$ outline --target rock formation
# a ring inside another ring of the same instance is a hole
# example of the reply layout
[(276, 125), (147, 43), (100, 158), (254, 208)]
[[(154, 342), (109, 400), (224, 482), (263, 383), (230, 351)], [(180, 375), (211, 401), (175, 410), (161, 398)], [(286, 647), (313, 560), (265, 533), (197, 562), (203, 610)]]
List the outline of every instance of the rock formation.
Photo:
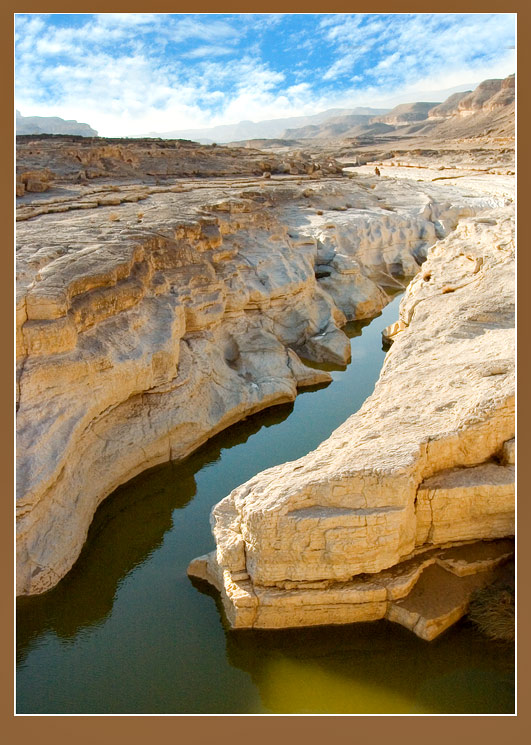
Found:
[(301, 459), (266, 470), (233, 491), (213, 509), (211, 522), (218, 549), (192, 563), (188, 572), (213, 583), (221, 592), (229, 621), (236, 627), (283, 627), (379, 619), (384, 617), (402, 623), (424, 638), (431, 639), (464, 614), (472, 591), (491, 579), (491, 567), (511, 555), (508, 542), (475, 545), (514, 534), (514, 218), (510, 207), (462, 220), (454, 232), (433, 246), (420, 272), (410, 284), (401, 303), (399, 324), (392, 332), (393, 343), (375, 390), (363, 406), (314, 451)]
[[(430, 245), (454, 229), (460, 219), (506, 201), (467, 184), (467, 196), (450, 186), (331, 176), (340, 168), (333, 162), (295, 153), (280, 177), (274, 173), (280, 157), (264, 168), (264, 153), (217, 148), (201, 148), (192, 143), (108, 142), (51, 137), (20, 139), (20, 167), (26, 172), (48, 165), (55, 178), (47, 193), (19, 197), (17, 240), (17, 397), (18, 405), (17, 592), (24, 594), (41, 593), (58, 582), (77, 558), (97, 505), (118, 486), (152, 465), (183, 457), (226, 426), (269, 405), (293, 400), (299, 387), (329, 380), (329, 374), (306, 367), (299, 357), (343, 363), (349, 359), (349, 343), (341, 328), (347, 319), (372, 317), (389, 301), (385, 289), (396, 286), (396, 277), (416, 273)], [(178, 179), (168, 174), (188, 172), (198, 163), (217, 179)], [(88, 181), (75, 177), (78, 168), (99, 171)], [(392, 556), (410, 546), (406, 535)]]
[(78, 122), (75, 120), (65, 120), (59, 117), (23, 116), (17, 109), (16, 114), (16, 135), (33, 134), (43, 134), (45, 133), (54, 134), (77, 135), (85, 137), (93, 137), (97, 135), (97, 131), (92, 128), (87, 124)]
[(17, 179), (24, 172), (51, 169), (61, 184), (70, 183), (106, 182), (115, 186), (128, 180), (132, 183), (153, 183), (179, 177), (261, 176), (264, 170), (279, 174), (304, 175), (319, 172), (318, 175), (340, 174), (342, 169), (332, 156), (326, 156), (324, 160), (298, 151), (289, 156), (273, 154), (266, 155), (258, 150), (238, 147), (230, 148), (219, 148), (213, 145), (204, 147), (195, 142), (183, 140), (160, 140), (133, 138), (72, 137), (47, 135), (35, 136), (17, 136)]
[(389, 111), (372, 116), (345, 114), (336, 115), (321, 122), (316, 122), (309, 126), (287, 129), (281, 137), (295, 140), (317, 139), (322, 140), (357, 138), (366, 138), (377, 144), (379, 134), (383, 144), (393, 138), (397, 139), (411, 136), (448, 141), (457, 138), (471, 138), (487, 133), (493, 136), (510, 136), (514, 130), (515, 75), (502, 79), (485, 80), (472, 91), (454, 93), (441, 103), (419, 102), (401, 104)]
[(515, 98), (515, 76), (511, 75), (502, 80), (498, 79), (493, 79), (484, 81), (472, 92), (459, 100), (458, 107), (458, 113), (462, 114), (466, 114), (479, 111), (491, 111), (514, 104)]

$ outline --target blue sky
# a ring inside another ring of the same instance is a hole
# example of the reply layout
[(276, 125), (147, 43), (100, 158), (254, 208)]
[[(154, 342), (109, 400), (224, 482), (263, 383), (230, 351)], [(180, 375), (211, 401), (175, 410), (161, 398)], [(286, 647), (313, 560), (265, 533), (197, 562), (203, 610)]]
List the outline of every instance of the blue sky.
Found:
[(503, 77), (515, 71), (515, 14), (509, 14), (176, 14), (17, 14), (15, 18), (15, 105), (24, 115), (59, 116), (88, 123), (105, 136), (128, 135), (309, 114), (334, 107), (391, 106), (401, 102), (420, 100), (443, 100), (451, 91), (469, 89), (486, 78)]

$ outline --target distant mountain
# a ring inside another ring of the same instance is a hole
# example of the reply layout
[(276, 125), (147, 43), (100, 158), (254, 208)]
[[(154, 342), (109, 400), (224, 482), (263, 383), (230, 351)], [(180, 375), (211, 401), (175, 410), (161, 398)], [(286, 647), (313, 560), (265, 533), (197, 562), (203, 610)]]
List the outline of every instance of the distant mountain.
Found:
[(422, 121), (428, 117), (428, 113), (437, 103), (416, 102), (414, 103), (401, 104), (390, 110), (380, 110), (362, 114), (358, 109), (356, 114), (351, 113), (330, 117), (320, 124), (316, 123), (303, 127), (287, 129), (282, 133), (282, 138), (295, 139), (305, 139), (312, 138), (327, 139), (339, 137), (354, 137), (361, 134), (370, 135), (381, 134), (394, 131), (395, 126), (405, 124)]
[(287, 129), (282, 133), (282, 139), (288, 139), (292, 138), (301, 139), (318, 137), (323, 138), (335, 137), (343, 133), (346, 129), (360, 125), (367, 125), (376, 114), (373, 112), (368, 114), (345, 114), (328, 118), (321, 123), (314, 123), (306, 126)]
[(474, 90), (454, 93), (441, 103), (429, 102), (417, 102), (401, 104), (383, 113), (371, 117), (347, 114), (331, 117), (322, 123), (285, 130), (282, 136), (293, 140), (310, 139), (342, 139), (397, 134), (402, 136), (417, 135), (428, 135), (444, 139), (476, 137), (488, 134), (496, 134), (503, 137), (514, 136), (515, 77), (512, 75), (504, 79), (483, 80)]
[(90, 137), (97, 136), (97, 131), (92, 128), (87, 124), (78, 122), (74, 120), (65, 120), (59, 117), (23, 116), (17, 109), (16, 114), (16, 135), (31, 134), (57, 134), (78, 135)]
[(159, 137), (165, 139), (190, 139), (205, 144), (220, 143), (226, 143), (245, 140), (260, 139), (284, 138), (284, 134), (287, 128), (298, 128), (308, 126), (317, 125), (339, 116), (352, 115), (370, 118), (387, 112), (389, 109), (379, 109), (367, 107), (358, 107), (353, 109), (330, 109), (313, 115), (267, 120), (257, 122), (249, 121), (242, 121), (236, 124), (224, 125), (201, 129), (174, 130), (165, 132), (151, 132), (141, 137)]
[(421, 121), (428, 118), (429, 111), (440, 104), (440, 102), (416, 102), (400, 104), (394, 108), (383, 117), (375, 117), (371, 123), (377, 122), (381, 122), (392, 125), (401, 125)]

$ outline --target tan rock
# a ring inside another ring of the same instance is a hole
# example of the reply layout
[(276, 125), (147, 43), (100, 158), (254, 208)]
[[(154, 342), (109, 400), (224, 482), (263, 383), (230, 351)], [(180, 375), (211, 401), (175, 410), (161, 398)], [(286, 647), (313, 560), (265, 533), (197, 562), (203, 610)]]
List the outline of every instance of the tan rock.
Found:
[(396, 622), (411, 630), (418, 636), (429, 641), (435, 638), (462, 617), (466, 612), (472, 593), (486, 584), (493, 581), (494, 576), (488, 571), (459, 578), (434, 564), (423, 572), (413, 591), (404, 599), (391, 603), (387, 612), (388, 620)]
[(501, 462), (505, 465), (515, 465), (515, 438), (511, 438), (511, 439), (505, 442), (502, 449), (501, 458)]
[[(348, 582), (358, 574), (377, 574), (398, 564), (418, 549), (464, 540), (497, 538), (514, 532), (514, 473), (512, 467), (498, 463), (510, 458), (508, 441), (514, 436), (514, 259), (512, 215), (510, 209), (493, 212), (488, 220), (465, 219), (452, 234), (432, 248), (422, 274), (413, 279), (400, 306), (401, 331), (396, 337), (373, 395), (361, 408), (312, 453), (296, 461), (271, 468), (239, 487), (212, 509), (212, 526), (217, 545), (215, 562), (224, 573), (246, 572), (258, 596), (258, 588), (274, 588), (280, 605), (286, 583)], [(417, 632), (429, 639), (464, 613), (461, 601), (448, 610), (425, 618)], [(299, 625), (303, 616), (284, 612), (282, 625)], [(443, 291), (450, 280), (455, 290), (451, 294)], [(329, 602), (335, 608), (335, 594), (330, 590)], [(405, 614), (409, 604), (392, 612)]]
[[(469, 540), (484, 537), (500, 537), (514, 534), (514, 466), (500, 466), (493, 462), (479, 466), (443, 471), (423, 482), (418, 489), (416, 498), (417, 524), (417, 542), (421, 545), (427, 542), (438, 544), (456, 540)], [(429, 522), (423, 517), (429, 513)]]
[(405, 626), (422, 638), (431, 640), (466, 613), (470, 598), (474, 590), (492, 581), (496, 576), (496, 568), (509, 559), (514, 552), (514, 542), (509, 540), (468, 544), (449, 549), (432, 549), (377, 574), (356, 577), (347, 582), (321, 582), (285, 583), (280, 587), (267, 587), (254, 584), (247, 573), (222, 570), (216, 559), (216, 551), (190, 562), (188, 575), (211, 583), (220, 591), (227, 618), (233, 628), (278, 628), (363, 622), (385, 618)]
[[(392, 191), (388, 199), (396, 202), (396, 214), (381, 210), (379, 196), (352, 180), (323, 178), (306, 197), (297, 183), (206, 181), (190, 186), (147, 187), (131, 184), (120, 186), (120, 205), (101, 206), (101, 186), (67, 183), (71, 196), (51, 196), (21, 208), (24, 216), (17, 229), (18, 453), (17, 545), (18, 593), (44, 592), (68, 572), (80, 551), (97, 505), (115, 488), (143, 470), (163, 461), (185, 457), (218, 431), (265, 407), (293, 400), (300, 386), (329, 382), (330, 375), (306, 367), (297, 355), (344, 363), (350, 344), (340, 328), (346, 320), (379, 311), (390, 299), (383, 291), (396, 267), (418, 267), (414, 255), (435, 240), (434, 218), (442, 231), (452, 228), (462, 212), (481, 211), (493, 198), (448, 196), (443, 187), (424, 186)], [(377, 539), (390, 564), (410, 549), (415, 533), (408, 523), (414, 507), (391, 502), (393, 487), (389, 486), (390, 502), (383, 501), (364, 514), (364, 503), (347, 516), (361, 541)], [(235, 566), (242, 564), (243, 536), (229, 518), (223, 550)], [(335, 513), (324, 518), (330, 529), (325, 543), (332, 554), (341, 553), (347, 532)], [(288, 525), (311, 526), (317, 551), (322, 551), (319, 521), (304, 513), (282, 516)], [(329, 266), (337, 280), (336, 302), (332, 283), (316, 278), (317, 264)], [(128, 169), (127, 151), (105, 151), (119, 169)], [(298, 528), (294, 548), (309, 559), (312, 550), (304, 545), (304, 532)], [(380, 549), (367, 552), (367, 571), (378, 570)], [(309, 219), (300, 209), (310, 199), (322, 208)], [(398, 546), (387, 543), (386, 530), (403, 530)], [(345, 575), (340, 559), (331, 575), (338, 580)], [(348, 203), (360, 207), (339, 212), (332, 208)], [(135, 199), (143, 197), (141, 226)], [(334, 488), (344, 489), (343, 479), (334, 477)], [(386, 236), (376, 228), (384, 216)], [(356, 302), (347, 302), (349, 285)], [(424, 206), (429, 198), (433, 203), (428, 215)], [(303, 501), (295, 510), (314, 506)], [(103, 154), (87, 155), (89, 162)], [(414, 478), (404, 478), (414, 488)]]

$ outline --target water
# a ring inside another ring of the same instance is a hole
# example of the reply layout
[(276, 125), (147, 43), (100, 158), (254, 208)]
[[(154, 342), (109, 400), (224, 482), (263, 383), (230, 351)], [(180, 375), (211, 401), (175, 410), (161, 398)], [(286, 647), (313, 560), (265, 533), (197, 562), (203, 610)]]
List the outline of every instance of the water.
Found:
[(206, 583), (190, 581), (185, 572), (190, 559), (214, 549), (208, 518), (211, 506), (241, 483), (266, 467), (297, 458), (314, 448), (363, 403), (374, 387), (383, 361), (381, 330), (398, 317), (397, 297), (372, 324), (352, 323), (346, 328), (352, 339), (352, 363), (346, 369), (333, 371), (333, 384), (301, 393), (293, 404), (278, 406), (254, 416), (219, 434), (182, 463), (157, 466), (118, 489), (97, 511), (84, 550), (71, 572), (52, 590), (41, 596), (19, 599), (17, 606), (17, 712), (22, 713), (510, 713), (514, 712), (514, 673), (511, 648), (487, 641), (464, 620), (431, 643), (423, 641), (399, 626), (383, 621), (345, 626), (273, 631), (229, 630), (217, 594)]

